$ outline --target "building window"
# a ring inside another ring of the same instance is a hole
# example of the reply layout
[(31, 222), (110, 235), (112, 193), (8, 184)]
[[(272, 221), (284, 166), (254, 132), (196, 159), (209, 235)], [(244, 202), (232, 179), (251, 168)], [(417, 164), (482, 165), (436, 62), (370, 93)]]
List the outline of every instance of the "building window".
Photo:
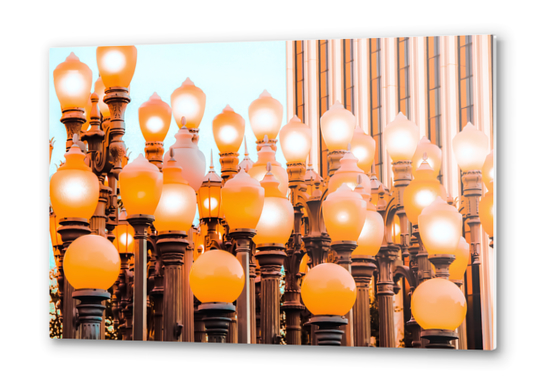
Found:
[[(329, 54), (328, 52), (329, 44), (328, 40), (318, 40), (318, 70), (319, 76), (318, 80), (319, 98), (319, 116), (321, 117), (329, 108)], [(322, 135), (321, 130), (319, 130), (319, 136), (320, 154), (319, 158), (320, 172), (321, 176), (325, 178), (328, 173), (328, 165), (327, 158), (328, 150)]]
[(440, 76), (440, 54), (439, 37), (426, 37), (427, 53), (427, 100), (428, 106), (427, 110), (428, 132), (428, 139), (440, 148), (442, 148), (441, 133), (441, 117), (440, 94), (441, 89)]
[(343, 42), (343, 78), (344, 100), (344, 107), (354, 114), (354, 60), (354, 39), (344, 39)]
[(382, 136), (381, 111), (382, 109), (381, 98), (381, 43), (379, 38), (369, 39), (369, 51), (370, 63), (369, 67), (370, 75), (370, 133), (376, 142), (374, 166), (374, 172), (379, 179), (383, 181), (383, 173)]
[(410, 118), (410, 86), (409, 71), (410, 67), (409, 46), (409, 38), (397, 38), (397, 54), (398, 88), (398, 100), (399, 112), (401, 112), (408, 118)]
[(303, 122), (305, 122), (304, 113), (305, 108), (304, 87), (304, 41), (295, 41), (294, 44), (295, 75), (295, 113), (299, 119)]
[(472, 36), (458, 36), (458, 60), (459, 64), (458, 68), (459, 88), (459, 113), (460, 122), (459, 130), (462, 130), (468, 122), (472, 123), (474, 118), (473, 97), (473, 80), (472, 57)]

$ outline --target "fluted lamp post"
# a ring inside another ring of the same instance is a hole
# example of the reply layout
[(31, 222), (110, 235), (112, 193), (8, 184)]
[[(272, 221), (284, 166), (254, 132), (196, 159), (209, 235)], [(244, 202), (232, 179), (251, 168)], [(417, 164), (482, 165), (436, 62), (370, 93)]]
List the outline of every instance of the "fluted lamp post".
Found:
[(224, 216), (230, 228), (229, 234), (235, 241), (236, 256), (243, 268), (245, 281), (243, 290), (237, 300), (238, 324), (238, 343), (256, 343), (256, 321), (255, 308), (256, 304), (255, 287), (255, 276), (250, 276), (251, 262), (251, 240), (256, 233), (256, 228), (264, 206), (265, 191), (258, 181), (252, 178), (241, 168), (237, 174), (226, 182), (221, 190)]
[(340, 165), (339, 161), (343, 156), (353, 138), (356, 125), (355, 116), (348, 110), (337, 100), (320, 118), (322, 135), (329, 150), (328, 156), (329, 166), (329, 174), (331, 177)]
[(64, 262), (66, 278), (74, 288), (73, 298), (78, 300), (77, 309), (76, 325), (81, 327), (80, 339), (100, 339), (100, 326), (105, 306), (101, 303), (111, 297), (107, 291), (114, 283), (120, 272), (120, 257), (113, 244), (104, 237), (96, 235), (86, 235), (78, 238), (67, 248)]
[[(332, 240), (331, 249), (337, 254), (337, 264), (341, 266), (351, 273), (351, 266), (352, 262), (351, 255), (354, 249), (358, 246), (357, 241), (363, 228), (367, 214), (367, 204), (359, 194), (351, 190), (349, 186), (345, 183), (334, 192), (330, 193), (326, 198), (322, 206), (322, 212), (327, 231)], [(353, 346), (352, 314), (350, 311), (347, 315), (350, 325), (346, 327), (345, 345), (349, 346)]]
[[(66, 161), (50, 179), (50, 194), (51, 204), (59, 223), (57, 230), (61, 237), (64, 252), (73, 241), (79, 237), (90, 233), (89, 220), (93, 215), (98, 204), (100, 187), (99, 179), (84, 162), (85, 155), (75, 143), (64, 156)], [(72, 323), (73, 303), (72, 296), (73, 288), (63, 276), (63, 255), (61, 251), (58, 265), (59, 275), (63, 281), (63, 286), (59, 288), (62, 293), (63, 338), (74, 338), (74, 331)], [(77, 134), (74, 136), (77, 142)]]
[(135, 235), (133, 227), (128, 224), (126, 210), (122, 209), (119, 215), (118, 222), (114, 229), (113, 234), (115, 237), (113, 243), (119, 254), (121, 262), (120, 267), (120, 272), (114, 287), (112, 308), (113, 307), (114, 322), (118, 323), (118, 328), (123, 340), (132, 340), (133, 296), (131, 285), (133, 276), (129, 269), (129, 264), (134, 255), (135, 240), (134, 239)]
[(212, 123), (214, 139), (220, 152), (221, 176), (223, 180), (227, 181), (237, 173), (239, 164), (238, 153), (240, 147), (243, 140), (245, 129), (245, 120), (228, 105), (215, 117)]
[(348, 320), (345, 316), (351, 309), (356, 300), (356, 289), (355, 282), (350, 273), (345, 269), (333, 263), (322, 263), (309, 270), (303, 281), (301, 288), (301, 293), (304, 304), (312, 315), (308, 323), (319, 327), (315, 332), (316, 340), (316, 345), (322, 345), (341, 346), (344, 332), (340, 327), (348, 324)]
[(155, 219), (154, 215), (161, 196), (163, 185), (163, 177), (157, 167), (151, 163), (140, 154), (134, 161), (125, 166), (120, 175), (121, 193), (123, 203), (128, 215), (127, 220), (134, 229), (135, 233), (134, 262), (134, 275), (133, 332), (133, 340), (147, 340), (147, 245), (148, 229)]
[(353, 251), (351, 256), (352, 260), (351, 271), (356, 284), (356, 301), (353, 308), (353, 334), (354, 338), (353, 343), (354, 346), (369, 346), (371, 337), (370, 326), (370, 311), (369, 288), (376, 265), (374, 256), (379, 252), (384, 236), (384, 222), (381, 214), (377, 212), (376, 208), (370, 201), (371, 195), (369, 190), (368, 192), (360, 182), (355, 190), (364, 198), (366, 205), (366, 218), (361, 232), (357, 240), (357, 246)]
[(226, 338), (231, 320), (230, 314), (236, 311), (233, 303), (240, 295), (244, 286), (244, 273), (241, 265), (235, 256), (225, 251), (219, 250), (212, 250), (203, 253), (194, 263), (190, 272), (189, 280), (190, 286), (195, 296), (201, 303), (198, 308), (198, 312), (202, 313), (206, 331), (209, 342), (218, 343), (225, 343)]
[(169, 105), (161, 99), (159, 95), (155, 92), (149, 99), (139, 107), (138, 111), (140, 128), (146, 142), (145, 149), (146, 158), (160, 169), (162, 168), (162, 160), (164, 151), (163, 146), (163, 142), (168, 132), (170, 126), (172, 113)]
[(160, 251), (160, 261), (164, 266), (163, 277), (164, 290), (163, 299), (163, 341), (179, 341), (181, 336), (182, 324), (183, 271), (184, 257), (186, 249), (189, 244), (187, 237), (187, 233), (190, 229), (196, 213), (196, 195), (194, 191), (182, 177), (183, 171), (171, 153), (169, 159), (163, 166), (163, 185), (159, 203), (154, 214), (155, 218), (154, 226), (158, 234), (157, 245)]
[(279, 181), (273, 176), (271, 163), (268, 163), (267, 169), (268, 171), (261, 183), (265, 191), (265, 195), (263, 209), (257, 225), (254, 240), (256, 247), (256, 258), (259, 262), (261, 274), (261, 290), (262, 294), (261, 309), (262, 344), (278, 344), (280, 335), (280, 281), (281, 269), (286, 258), (285, 245), (291, 235), (294, 222), (294, 210), (292, 204), (282, 193), (279, 189)]

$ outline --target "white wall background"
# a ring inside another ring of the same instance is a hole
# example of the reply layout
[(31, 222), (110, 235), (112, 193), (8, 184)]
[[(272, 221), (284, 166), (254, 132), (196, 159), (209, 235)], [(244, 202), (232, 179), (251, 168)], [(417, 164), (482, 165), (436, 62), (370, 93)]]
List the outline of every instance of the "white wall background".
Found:
[[(167, 379), (206, 382), (357, 382), (375, 380), (383, 383), (403, 381), (456, 383), (481, 381), (490, 383), (513, 379), (517, 382), (535, 382), (538, 365), (541, 306), (538, 299), (540, 266), (538, 200), (526, 188), (539, 192), (542, 184), (533, 155), (540, 151), (542, 132), (537, 114), (542, 104), (540, 67), (542, 52), (539, 47), (539, 17), (531, 2), (517, 0), (512, 6), (491, 1), (457, 1), (453, 2), (413, 1), (360, 2), (338, 0), (331, 2), (277, 0), (260, 4), (252, 1), (146, 2), (132, 0), (76, 3), (72, 1), (49, 1), (3, 2), (0, 14), (0, 34), (2, 41), (0, 59), (1, 157), (3, 164), (2, 213), (3, 301), (0, 323), (3, 354), (1, 382), (144, 382)], [(497, 350), (493, 352), (360, 349), (332, 349), (301, 347), (177, 344), (64, 341), (48, 340), (48, 213), (48, 77), (48, 54), (51, 47), (111, 44), (132, 44), (412, 36), (447, 34), (480, 34), (491, 33), (498, 35), (498, 109), (499, 182)]]

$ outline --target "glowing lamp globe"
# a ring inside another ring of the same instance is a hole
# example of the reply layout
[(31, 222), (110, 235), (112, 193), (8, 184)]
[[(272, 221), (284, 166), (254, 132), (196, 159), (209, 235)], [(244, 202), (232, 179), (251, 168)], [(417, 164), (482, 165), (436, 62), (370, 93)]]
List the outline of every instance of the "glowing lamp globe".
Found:
[(420, 140), (418, 144), (415, 152), (412, 158), (412, 173), (415, 179), (418, 177), (417, 174), (419, 168), (424, 160), (424, 153), (427, 157), (427, 161), (429, 165), (433, 171), (433, 177), (436, 178), (438, 177), (440, 171), (442, 159), (442, 153), (441, 149), (437, 146), (433, 144), (424, 136)]
[(416, 176), (404, 190), (404, 206), (407, 217), (412, 224), (418, 224), (418, 218), (422, 211), (439, 197), (444, 200), (446, 200), (447, 196), (445, 189), (436, 178), (433, 170), (427, 161), (424, 161), (417, 171)]
[(476, 170), (481, 170), (487, 155), (489, 142), (487, 136), (481, 131), (477, 129), (469, 122), (452, 140), (453, 151), (457, 162), (462, 171), (466, 172)]
[(123, 203), (129, 216), (138, 214), (145, 215), (154, 215), (161, 196), (163, 185), (163, 175), (156, 166), (151, 164), (141, 153), (135, 160), (125, 166), (120, 174), (121, 194)]
[(464, 237), (461, 237), (458, 244), (455, 254), (455, 260), (450, 264), (449, 269), (449, 280), (462, 280), (466, 271), (470, 257), (470, 245), (466, 241)]
[(211, 154), (211, 164), (209, 173), (206, 175), (201, 187), (198, 191), (198, 201), (199, 217), (200, 219), (209, 218), (216, 218), (223, 217), (223, 210), (221, 194), (222, 184), (222, 178), (214, 171), (214, 167), (212, 163), (212, 152)]
[(336, 264), (330, 263), (324, 263), (316, 266), (308, 271), (303, 280), (301, 288), (301, 294), (303, 302), (307, 309), (315, 316), (322, 315), (326, 315), (345, 316), (352, 308), (356, 299), (356, 288), (354, 279), (346, 269)]
[(149, 99), (139, 107), (138, 111), (140, 128), (146, 142), (163, 142), (169, 129), (171, 121), (171, 109), (168, 104), (161, 99), (159, 95), (155, 92)]
[(371, 182), (368, 176), (357, 166), (357, 158), (350, 152), (346, 152), (340, 161), (340, 167), (329, 180), (329, 187), (328, 185), (329, 192), (335, 192), (341, 185), (346, 184), (353, 190), (355, 189), (358, 183), (358, 177), (360, 177), (361, 175), (363, 188), (369, 192), (371, 189)]
[(114, 284), (120, 272), (120, 259), (119, 254), (114, 245), (104, 237), (92, 234), (79, 237), (71, 243), (66, 252), (64, 259), (64, 272), (69, 283), (76, 289), (100, 289), (107, 290)]
[(198, 128), (203, 117), (206, 104), (206, 94), (199, 88), (188, 78), (182, 83), (182, 85), (173, 92), (171, 96), (171, 104), (173, 111), (173, 115), (178, 126), (182, 129), (182, 118), (186, 117), (186, 122), (185, 126), (188, 128)]
[(155, 218), (154, 226), (158, 232), (173, 231), (189, 231), (196, 214), (196, 194), (183, 177), (183, 171), (175, 159), (171, 157), (164, 165), (162, 170), (163, 176), (163, 184), (162, 191), (159, 202), (154, 214)]
[(352, 257), (357, 255), (362, 256), (375, 256), (379, 251), (382, 245), (384, 234), (385, 225), (381, 214), (377, 212), (376, 207), (371, 203), (366, 201), (367, 209), (366, 218), (361, 232), (357, 240), (358, 247), (352, 252)]
[(455, 254), (459, 240), (462, 234), (462, 217), (455, 207), (448, 205), (439, 195), (430, 205), (423, 209), (418, 219), (420, 235), (427, 250), (430, 255), (443, 254)]
[(358, 193), (353, 192), (345, 183), (335, 191), (329, 194), (324, 201), (322, 206), (323, 216), (326, 228), (333, 242), (342, 241), (357, 241), (360, 235), (366, 219), (367, 213), (367, 207), (366, 203)]
[(62, 110), (77, 108), (83, 108), (87, 105), (92, 83), (92, 72), (88, 66), (80, 61), (78, 57), (72, 52), (66, 59), (66, 60), (58, 65), (53, 72), (54, 84), (56, 93), (61, 106)]
[(265, 193), (263, 209), (256, 227), (256, 234), (253, 239), (255, 244), (267, 244), (272, 243), (285, 244), (291, 235), (294, 222), (294, 210), (292, 204), (283, 194), (279, 189), (279, 181), (272, 175), (270, 163), (268, 171), (264, 178), (260, 184), (264, 188)]
[(119, 224), (115, 228), (113, 232), (115, 239), (113, 243), (115, 247), (119, 253), (134, 253), (134, 240), (135, 232), (133, 227), (128, 223), (127, 218), (126, 210), (124, 208), (119, 215)]
[(245, 121), (242, 116), (238, 114), (228, 105), (222, 110), (222, 112), (215, 117), (212, 123), (214, 138), (220, 153), (237, 153), (243, 140), (245, 129)]
[(102, 114), (104, 119), (108, 118), (110, 117), (110, 113), (108, 105), (103, 101), (103, 99), (105, 95), (105, 86), (100, 76), (95, 83), (94, 86), (94, 91), (98, 96), (99, 100), (98, 101), (98, 105), (99, 109)]
[(279, 189), (285, 197), (288, 190), (288, 175), (286, 171), (275, 158), (275, 151), (271, 148), (271, 144), (264, 138), (264, 143), (258, 153), (258, 160), (253, 165), (248, 172), (249, 175), (258, 181), (262, 181), (267, 172), (267, 163), (271, 163), (271, 171), (279, 182)]
[(189, 278), (189, 283), (193, 293), (198, 300), (202, 303), (211, 303), (216, 302), (231, 303), (237, 299), (243, 290), (244, 284), (244, 272), (242, 266), (235, 256), (228, 252), (220, 250), (211, 250), (204, 253), (195, 260), (191, 268)]
[(490, 188), (490, 184), (492, 184), (494, 179), (494, 164), (493, 151), (491, 151), (487, 156), (482, 167), (482, 179), (485, 185), (488, 190)]
[(261, 215), (264, 205), (265, 190), (258, 181), (248, 175), (242, 167), (235, 176), (227, 181), (221, 191), (224, 216), (231, 230), (244, 228), (255, 229)]
[(295, 116), (281, 129), (279, 137), (282, 150), (285, 158), (288, 163), (305, 163), (311, 149), (311, 129), (305, 124), (296, 116)]
[(458, 328), (464, 321), (467, 309), (465, 297), (461, 290), (452, 282), (448, 280), (440, 278), (433, 278), (422, 283), (416, 288), (412, 296), (411, 307), (413, 316), (421, 327), (426, 330), (433, 329), (449, 330), (452, 331)]
[(336, 101), (322, 116), (320, 120), (322, 134), (326, 144), (330, 152), (340, 150), (346, 150), (348, 145), (352, 140), (356, 124), (355, 116), (338, 101)]
[(272, 140), (276, 139), (281, 126), (283, 114), (283, 107), (279, 100), (274, 99), (265, 89), (260, 96), (249, 105), (249, 118), (252, 130), (258, 141), (263, 141), (265, 136)]
[[(178, 163), (183, 168), (183, 177), (194, 190), (194, 191), (198, 191), (202, 184), (204, 179), (206, 168), (206, 161), (205, 156), (202, 151), (198, 148), (197, 144), (192, 141), (193, 134), (188, 130), (186, 126), (184, 126), (175, 134), (176, 142), (169, 148), (173, 150), (173, 155)], [(170, 155), (170, 151), (167, 151), (164, 155), (163, 161), (165, 162), (169, 161)]]
[(96, 52), (97, 58), (97, 63), (100, 75), (106, 88), (117, 87), (128, 88), (133, 77), (135, 70), (137, 59), (137, 50), (135, 46), (111, 46), (107, 47), (98, 47)]
[(400, 161), (410, 161), (415, 153), (420, 138), (419, 127), (414, 123), (406, 118), (406, 116), (401, 112), (399, 112), (395, 119), (386, 126), (383, 132), (383, 139), (388, 153), (394, 163)]
[(360, 126), (356, 126), (353, 136), (351, 144), (351, 152), (358, 159), (357, 166), (361, 169), (367, 174), (371, 173), (371, 167), (374, 160), (375, 151), (376, 145), (375, 140), (371, 136), (366, 134)]
[(492, 181), (490, 184), (491, 189), (482, 197), (480, 201), (479, 208), (480, 219), (483, 230), (487, 233), (489, 237), (494, 237), (494, 214), (495, 210), (494, 203), (494, 196), (492, 188)]
[(66, 161), (52, 176), (50, 182), (50, 198), (53, 209), (59, 219), (68, 218), (83, 218), (89, 220), (93, 215), (98, 204), (100, 187), (98, 178), (84, 162), (85, 155), (75, 143), (64, 156)]

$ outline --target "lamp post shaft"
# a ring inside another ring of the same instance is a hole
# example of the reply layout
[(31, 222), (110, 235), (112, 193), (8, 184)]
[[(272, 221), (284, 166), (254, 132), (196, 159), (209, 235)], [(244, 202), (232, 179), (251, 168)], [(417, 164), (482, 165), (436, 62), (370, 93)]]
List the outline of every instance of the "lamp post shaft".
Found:
[(103, 316), (103, 312), (105, 308), (102, 301), (109, 299), (110, 295), (107, 291), (100, 289), (91, 289), (87, 290), (75, 290), (72, 297), (79, 300), (77, 307), (77, 320), (78, 324), (81, 329), (79, 334), (81, 339), (101, 339), (101, 332)]
[(355, 256), (351, 267), (353, 277), (356, 283), (356, 300), (353, 309), (353, 320), (354, 346), (369, 346), (371, 337), (370, 318), (370, 310), (369, 287), (376, 266), (372, 257), (364, 257)]
[(182, 331), (182, 340), (186, 342), (195, 342), (194, 315), (194, 299), (192, 291), (189, 284), (189, 275), (194, 259), (193, 229), (188, 232), (188, 237), (187, 239), (189, 243), (184, 255), (184, 264), (182, 265), (183, 281), (182, 294), (183, 298), (182, 307), (183, 308), (182, 315), (182, 322), (183, 326)]
[(156, 166), (160, 169), (162, 169), (164, 149), (163, 144), (164, 143), (156, 141), (158, 142), (146, 142), (145, 149), (145, 156), (149, 162)]
[(208, 342), (213, 343), (226, 343), (226, 337), (229, 329), (229, 325), (231, 322), (231, 318), (228, 314), (235, 311), (235, 306), (230, 303), (205, 303), (199, 305), (198, 312), (202, 314), (205, 327), (205, 331), (207, 335)]
[(259, 244), (256, 256), (260, 264), (261, 278), (261, 318), (262, 340), (262, 344), (278, 344), (280, 335), (280, 286), (281, 268), (286, 257), (284, 250), (285, 246), (278, 244)]
[[(357, 241), (340, 241), (331, 243), (332, 250), (336, 253), (337, 257), (337, 264), (341, 266), (347, 270), (352, 275), (352, 262), (351, 255), (353, 251), (357, 246)], [(353, 312), (351, 309), (345, 316), (347, 323), (340, 328), (343, 329), (345, 336), (342, 340), (342, 346), (354, 346), (353, 319)]]
[(221, 173), (221, 177), (224, 183), (236, 175), (238, 171), (239, 160), (238, 157), (238, 153), (221, 153), (220, 155)]
[(134, 229), (134, 285), (133, 308), (133, 340), (147, 340), (147, 235), (147, 229), (154, 220), (154, 217), (149, 215), (130, 215), (127, 219)]
[(174, 231), (160, 232), (158, 238), (157, 245), (160, 249), (161, 259), (164, 266), (164, 279), (163, 310), (164, 312), (163, 325), (164, 332), (163, 341), (180, 341), (182, 328), (183, 296), (183, 275), (182, 266), (184, 262), (184, 254), (189, 243), (186, 239), (187, 236), (185, 232)]
[(390, 243), (387, 247), (382, 247), (376, 257), (378, 268), (377, 294), (379, 309), (379, 347), (395, 347), (395, 337), (394, 314), (393, 301), (394, 295), (393, 266), (399, 254), (400, 246)]
[[(238, 343), (243, 343), (247, 344), (252, 343), (252, 333), (254, 333), (254, 329), (252, 327), (252, 318), (255, 317), (255, 309), (252, 304), (251, 295), (250, 261), (251, 257), (251, 239), (256, 234), (255, 230), (247, 229), (237, 229), (229, 233), (236, 242), (236, 256), (243, 268), (244, 272), (245, 283), (242, 291), (237, 300), (238, 334)], [(252, 314), (254, 311), (254, 316)]]

